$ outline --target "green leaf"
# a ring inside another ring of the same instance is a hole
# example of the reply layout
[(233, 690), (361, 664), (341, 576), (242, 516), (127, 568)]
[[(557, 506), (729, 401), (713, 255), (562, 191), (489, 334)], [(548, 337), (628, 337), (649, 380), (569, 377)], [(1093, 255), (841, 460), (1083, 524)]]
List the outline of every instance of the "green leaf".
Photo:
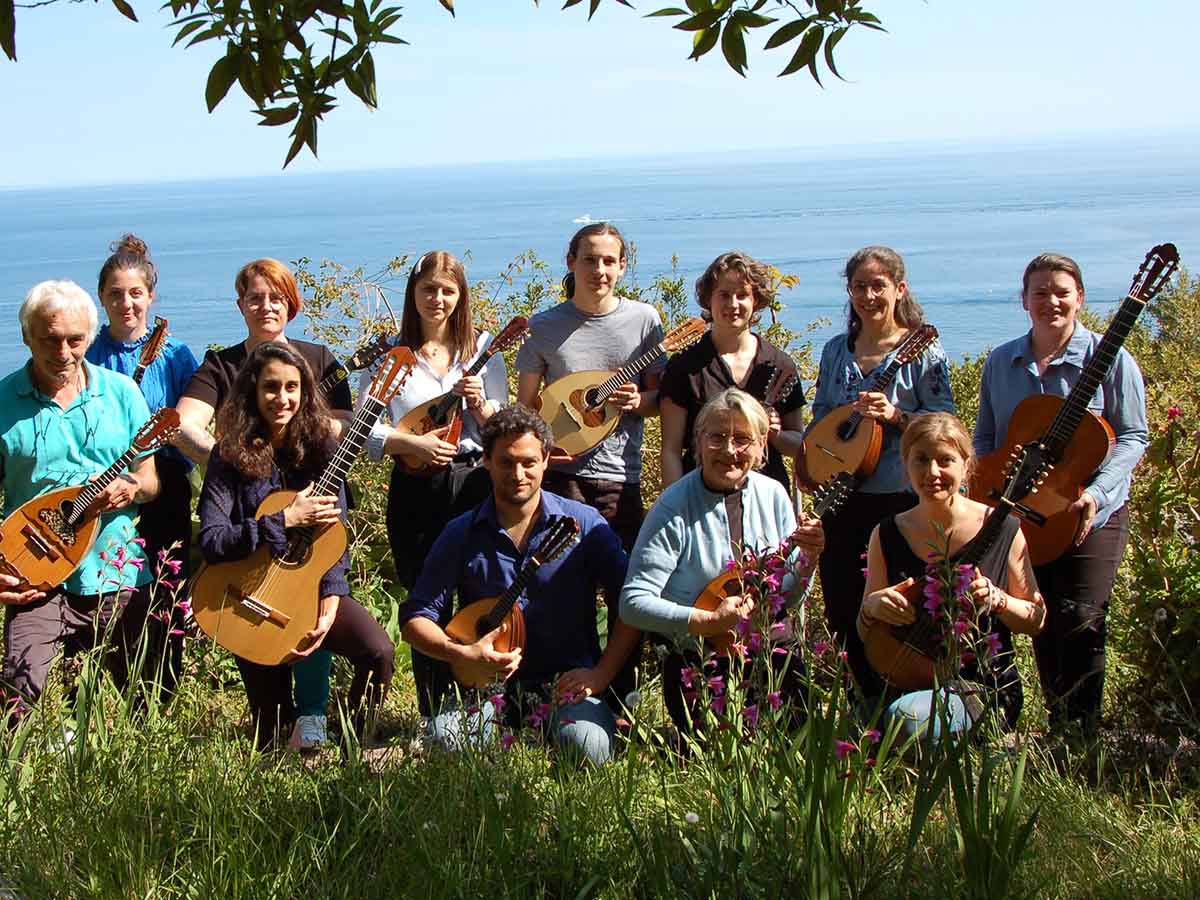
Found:
[(664, 8), (645, 15), (646, 18), (688, 15), (687, 10), (672, 7), (674, 8)]
[(732, 21), (736, 23), (742, 28), (747, 29), (764, 27), (778, 21), (774, 18), (762, 15), (745, 10), (739, 10), (733, 14)]
[(812, 21), (814, 17), (804, 17), (786, 24), (772, 34), (765, 45), (763, 50), (770, 50), (789, 42), (803, 34)]
[(137, 17), (131, 5), (125, 0), (112, 0), (114, 7), (124, 16), (132, 21), (137, 22)]
[(0, 47), (11, 61), (16, 61), (15, 40), (15, 0), (0, 0)]
[(293, 140), (290, 146), (284, 162), (284, 168), (286, 168), (304, 146), (310, 129), (315, 129), (315, 122), (306, 116), (299, 121), (292, 132)]
[(744, 77), (747, 64), (747, 58), (743, 30), (733, 21), (727, 23), (724, 29), (721, 41), (722, 51), (726, 61), (735, 72)]
[(675, 29), (687, 31), (699, 31), (710, 27), (719, 22), (723, 16), (723, 12), (720, 10), (712, 9), (693, 16), (673, 26)]
[(824, 48), (825, 61), (828, 68), (838, 79), (845, 81), (836, 68), (833, 53), (835, 47), (847, 31), (847, 27), (841, 27), (836, 29), (826, 42)]
[(712, 8), (711, 0), (685, 0), (687, 8), (694, 14), (699, 13)]
[(299, 104), (293, 103), (288, 106), (254, 110), (261, 117), (260, 126), (278, 126), (286, 124), (295, 119), (299, 112)]
[(703, 31), (699, 31), (694, 34), (693, 43), (693, 51), (689, 57), (690, 59), (698, 60), (712, 49), (716, 44), (721, 32), (721, 25), (715, 24)]
[(171, 46), (178, 44), (179, 42), (205, 25), (205, 21), (201, 19), (197, 19), (187, 23), (181, 27)]
[(356, 72), (363, 85), (365, 96), (360, 97), (368, 106), (374, 109), (378, 107), (376, 73), (372, 54), (368, 51), (357, 66)]
[(783, 77), (794, 73), (814, 61), (824, 36), (824, 30), (819, 26), (814, 26), (806, 32), (799, 46), (788, 64), (778, 77)]
[(226, 55), (218, 60), (213, 66), (208, 76), (205, 94), (208, 110), (210, 114), (224, 98), (229, 89), (238, 78), (241, 61), (241, 51), (231, 45), (227, 51)]

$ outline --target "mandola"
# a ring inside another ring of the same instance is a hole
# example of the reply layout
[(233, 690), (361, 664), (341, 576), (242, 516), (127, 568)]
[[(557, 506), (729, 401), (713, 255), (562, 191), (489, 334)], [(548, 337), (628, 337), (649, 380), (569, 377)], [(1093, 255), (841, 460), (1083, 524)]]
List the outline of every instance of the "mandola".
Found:
[(137, 456), (159, 448), (168, 443), (178, 430), (180, 417), (174, 408), (167, 407), (156, 412), (136, 434), (129, 449), (95, 479), (85, 484), (55, 489), (31, 499), (12, 512), (0, 527), (0, 572), (22, 580), (15, 590), (22, 591), (33, 589), (48, 591), (62, 584), (77, 568), (93, 547), (102, 519), (89, 508), (103, 490), (124, 472)]
[[(507, 590), (498, 598), (482, 599), (469, 604), (456, 613), (445, 628), (446, 633), (459, 644), (471, 644), (498, 627), (502, 629), (493, 646), (497, 651), (506, 652), (524, 648), (526, 640), (524, 616), (517, 603), (537, 569), (559, 556), (574, 542), (580, 530), (575, 519), (568, 516), (557, 516), (550, 524), (540, 545), (530, 555)], [(485, 666), (468, 663), (452, 663), (451, 668), (454, 677), (463, 687), (482, 688), (495, 680), (495, 674)]]
[(1178, 267), (1179, 257), (1174, 244), (1166, 243), (1150, 249), (1134, 278), (1131, 287), (1074, 388), (1066, 398), (1037, 393), (1024, 399), (1013, 411), (1006, 433), (1004, 445), (980, 459), (971, 490), (971, 497), (994, 506), (1005, 481), (1005, 463), (1015, 450), (1023, 449), (1044, 463), (1050, 469), (1044, 487), (1025, 504), (1021, 495), (1014, 497), (1033, 563), (1040, 566), (1059, 558), (1072, 544), (1081, 524), (1081, 516), (1067, 509), (1083, 494), (1083, 485), (1103, 463), (1115, 442), (1114, 431), (1104, 419), (1087, 408), (1111, 368), (1124, 341), (1147, 302), (1159, 293)]
[[(315, 627), (319, 612), (319, 580), (342, 558), (347, 546), (347, 534), (342, 522), (289, 529), (287, 553), (277, 559), (264, 544), (244, 559), (202, 566), (191, 585), (193, 615), (198, 625), (214, 641), (244, 659), (264, 665), (278, 665), (300, 647), (305, 635)], [(399, 347), (389, 351), (327, 467), (314, 485), (314, 494), (335, 496), (376, 421), (411, 372), (416, 360), (409, 348)], [(298, 493), (283, 489), (266, 496), (255, 513), (259, 518), (284, 510)]]
[[(437, 431), (442, 439), (457, 446), (461, 435), (462, 423), (462, 398), (451, 391), (411, 409), (395, 426), (400, 431), (417, 436)], [(504, 327), (464, 373), (464, 377), (476, 376), (496, 353), (505, 351), (522, 341), (529, 333), (528, 319), (523, 316), (516, 316)], [(393, 458), (407, 471), (414, 474), (434, 471), (438, 467), (423, 463), (415, 454), (398, 454)]]
[[(697, 597), (693, 606), (706, 611), (714, 611), (726, 597), (742, 595), (744, 589), (743, 582), (737, 570), (723, 572), (709, 582)], [(852, 478), (846, 473), (841, 473), (815, 489), (813, 513), (818, 518), (834, 511), (841, 505), (853, 490)], [(731, 632), (722, 635), (705, 636), (704, 641), (718, 655), (727, 655), (735, 639), (735, 635)]]
[(161, 353), (168, 335), (168, 319), (156, 315), (154, 328), (142, 348), (137, 365), (131, 376), (134, 382), (140, 386), (146, 371), (149, 366)]
[(370, 367), (390, 350), (399, 344), (399, 336), (384, 333), (377, 336), (370, 342), (358, 348), (345, 364), (340, 364), (326, 374), (319, 384), (322, 395), (328, 397), (334, 389), (349, 377), (352, 372)]
[[(805, 451), (802, 458), (802, 481), (810, 485), (821, 484), (840, 472), (846, 472), (861, 479), (869, 478), (878, 464), (883, 441), (883, 427), (877, 420), (864, 417), (848, 404), (834, 409), (810, 428), (804, 439)], [(892, 361), (864, 388), (864, 392), (886, 392), (902, 366), (920, 358), (938, 336), (937, 329), (928, 323), (910, 332), (896, 348)]]
[(607, 401), (617, 389), (665, 354), (676, 352), (700, 340), (708, 327), (701, 318), (691, 318), (670, 331), (661, 342), (615, 372), (598, 370), (577, 372), (566, 375), (549, 384), (535, 401), (534, 406), (553, 431), (557, 451), (572, 457), (578, 456), (597, 446), (614, 431), (621, 415), (621, 411)]
[[(866, 658), (874, 670), (890, 684), (904, 692), (933, 688), (936, 679), (944, 681), (959, 674), (945, 670), (941, 658), (944, 647), (941, 629), (923, 604), (926, 578), (922, 577), (900, 592), (916, 612), (916, 621), (908, 625), (892, 625), (876, 621), (864, 640)], [(1048, 468), (1042, 459), (1030, 452), (1018, 451), (1011, 456), (1007, 469), (1009, 478), (1004, 493), (997, 499), (995, 509), (988, 515), (978, 533), (959, 550), (954, 559), (957, 565), (977, 565), (1001, 533), (1003, 522), (1016, 507), (1016, 497), (1037, 492), (1045, 480)]]

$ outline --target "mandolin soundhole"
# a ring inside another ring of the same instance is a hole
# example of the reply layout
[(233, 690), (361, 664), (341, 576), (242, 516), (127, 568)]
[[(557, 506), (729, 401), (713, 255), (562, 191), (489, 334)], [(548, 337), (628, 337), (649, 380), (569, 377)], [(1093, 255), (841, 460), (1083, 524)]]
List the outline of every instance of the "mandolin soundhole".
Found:
[(850, 441), (854, 436), (857, 430), (858, 423), (855, 419), (851, 418), (843, 422), (837, 429), (837, 435), (840, 440), (845, 441)]
[(587, 390), (584, 395), (587, 408), (593, 409), (601, 404), (599, 389), (594, 387)]
[(70, 513), (71, 503), (65, 500), (58, 508), (46, 508), (39, 511), (38, 516), (41, 522), (46, 525), (65, 546), (75, 546), (75, 531), (67, 521), (67, 517)]

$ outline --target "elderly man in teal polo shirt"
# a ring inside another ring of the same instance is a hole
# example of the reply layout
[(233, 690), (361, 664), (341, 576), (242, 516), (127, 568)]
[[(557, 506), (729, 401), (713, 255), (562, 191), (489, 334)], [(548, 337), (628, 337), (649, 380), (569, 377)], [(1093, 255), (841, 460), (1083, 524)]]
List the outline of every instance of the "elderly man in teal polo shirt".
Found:
[[(23, 339), (30, 351), (30, 361), (0, 381), (0, 474), (4, 490), (4, 517), (31, 498), (60, 487), (84, 483), (106, 469), (129, 448), (137, 431), (149, 418), (148, 406), (134, 382), (126, 376), (85, 362), (85, 354), (97, 331), (97, 308), (88, 293), (71, 281), (46, 281), (33, 287), (18, 312)], [(94, 549), (64, 584), (46, 593), (34, 590), (18, 591), (16, 578), (0, 573), (0, 603), (8, 605), (4, 634), (4, 655), (0, 687), (9, 703), (34, 703), (41, 694), (53, 659), (63, 648), (68, 654), (100, 644), (111, 633), (116, 645), (106, 656), (106, 663), (122, 688), (127, 676), (126, 650), (142, 624), (118, 615), (151, 577), (133, 524), (138, 504), (152, 499), (160, 489), (152, 455), (135, 461), (126, 474), (112, 482), (94, 502), (103, 519)]]

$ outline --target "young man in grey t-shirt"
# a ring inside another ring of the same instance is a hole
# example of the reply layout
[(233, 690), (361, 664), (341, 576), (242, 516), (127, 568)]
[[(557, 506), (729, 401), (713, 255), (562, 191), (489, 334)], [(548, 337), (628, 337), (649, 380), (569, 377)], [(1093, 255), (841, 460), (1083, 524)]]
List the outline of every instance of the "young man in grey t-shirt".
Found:
[[(601, 223), (584, 227), (573, 237), (567, 258), (567, 291), (570, 299), (533, 317), (530, 336), (517, 355), (518, 401), (532, 407), (542, 387), (572, 372), (591, 370), (615, 371), (664, 339), (659, 315), (651, 305), (616, 296), (614, 290), (626, 267), (624, 240), (614, 227)], [(554, 462), (544, 481), (546, 489), (596, 507), (614, 529), (628, 552), (633, 546), (643, 515), (640, 488), (643, 417), (658, 415), (658, 383), (665, 363), (663, 359), (643, 372), (637, 383), (623, 384), (607, 401), (623, 410), (615, 431), (595, 448), (570, 461)]]

